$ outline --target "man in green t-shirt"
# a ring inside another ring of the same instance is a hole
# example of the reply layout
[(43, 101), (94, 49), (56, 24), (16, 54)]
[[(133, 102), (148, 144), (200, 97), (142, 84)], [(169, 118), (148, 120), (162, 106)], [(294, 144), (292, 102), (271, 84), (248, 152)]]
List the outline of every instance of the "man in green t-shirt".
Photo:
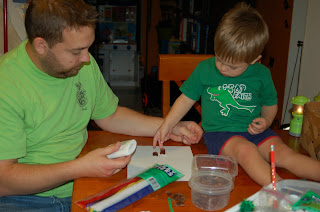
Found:
[[(81, 158), (77, 158), (87, 140), (88, 136), (86, 126), (92, 118), (100, 128), (112, 132), (140, 136), (154, 136), (157, 129), (163, 122), (163, 118), (147, 116), (123, 107), (118, 106), (118, 99), (104, 80), (97, 64), (88, 51), (95, 38), (94, 30), (97, 13), (92, 7), (86, 4), (81, 0), (32, 0), (27, 10), (25, 22), (28, 39), (0, 58), (0, 189), (0, 211), (66, 211), (70, 210), (73, 180), (80, 177), (108, 177), (118, 172), (128, 164), (131, 158), (130, 156), (113, 159), (109, 159), (105, 156), (119, 150), (120, 143), (90, 152)], [(197, 143), (202, 135), (202, 129), (194, 122), (180, 122), (175, 127), (171, 139), (189, 144)]]

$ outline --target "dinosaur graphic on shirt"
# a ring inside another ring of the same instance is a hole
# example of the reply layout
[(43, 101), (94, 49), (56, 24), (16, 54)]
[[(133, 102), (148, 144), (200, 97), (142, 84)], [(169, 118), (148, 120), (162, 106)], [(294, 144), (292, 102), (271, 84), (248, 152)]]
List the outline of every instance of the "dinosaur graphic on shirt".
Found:
[(246, 110), (250, 112), (251, 113), (253, 112), (256, 106), (250, 106), (240, 105), (235, 99), (232, 94), (230, 90), (226, 89), (222, 89), (221, 85), (217, 87), (212, 87), (207, 89), (207, 93), (211, 95), (210, 100), (218, 102), (220, 107), (222, 108), (220, 111), (221, 115), (225, 116), (229, 116), (228, 115), (230, 111), (230, 107), (233, 107), (237, 109)]

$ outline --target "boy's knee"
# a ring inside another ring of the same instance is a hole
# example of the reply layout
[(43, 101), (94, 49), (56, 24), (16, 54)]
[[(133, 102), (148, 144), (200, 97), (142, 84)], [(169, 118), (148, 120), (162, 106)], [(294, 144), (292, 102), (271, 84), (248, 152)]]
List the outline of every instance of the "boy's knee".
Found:
[(254, 152), (257, 152), (257, 147), (251, 143), (249, 144), (248, 144), (240, 146), (236, 152), (237, 157), (239, 161), (240, 164), (240, 161), (247, 161), (252, 159), (252, 156)]
[(242, 160), (243, 162), (246, 161), (251, 160), (252, 154), (257, 151), (258, 151), (257, 147), (252, 143), (245, 140), (242, 141), (232, 142), (229, 143), (228, 148), (228, 155), (235, 158), (237, 161), (237, 162), (241, 164)]

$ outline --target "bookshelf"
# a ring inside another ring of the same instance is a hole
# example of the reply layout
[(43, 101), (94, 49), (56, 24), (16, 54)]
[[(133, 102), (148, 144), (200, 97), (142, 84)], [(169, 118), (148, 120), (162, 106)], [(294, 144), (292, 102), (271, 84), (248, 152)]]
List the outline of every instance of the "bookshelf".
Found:
[[(219, 1), (205, 0), (161, 0), (160, 3), (162, 19), (158, 26), (160, 53), (164, 54), (169, 53), (178, 53), (183, 54), (187, 53), (198, 54), (214, 54), (214, 35), (217, 27), (223, 15), (231, 8), (240, 1), (238, 0)], [(245, 2), (255, 7), (256, 0), (242, 0)], [(176, 45), (175, 49), (170, 48), (172, 43)], [(177, 50), (177, 43), (181, 44)]]

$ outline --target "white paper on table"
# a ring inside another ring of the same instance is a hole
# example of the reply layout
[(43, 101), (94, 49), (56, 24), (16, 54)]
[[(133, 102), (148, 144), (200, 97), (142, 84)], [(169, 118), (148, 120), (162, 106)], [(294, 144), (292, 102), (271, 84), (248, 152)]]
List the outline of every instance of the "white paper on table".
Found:
[[(127, 167), (127, 179), (132, 178), (146, 170), (152, 167), (153, 165), (157, 164), (161, 165), (166, 164), (170, 165), (170, 166), (185, 175), (177, 181), (188, 181), (191, 177), (191, 170), (193, 155), (190, 146), (164, 146), (165, 151), (165, 155), (160, 154), (160, 150), (158, 146), (154, 150), (152, 146), (137, 146), (137, 148), (131, 159), (131, 161)], [(153, 156), (153, 152), (158, 152), (158, 156)]]

